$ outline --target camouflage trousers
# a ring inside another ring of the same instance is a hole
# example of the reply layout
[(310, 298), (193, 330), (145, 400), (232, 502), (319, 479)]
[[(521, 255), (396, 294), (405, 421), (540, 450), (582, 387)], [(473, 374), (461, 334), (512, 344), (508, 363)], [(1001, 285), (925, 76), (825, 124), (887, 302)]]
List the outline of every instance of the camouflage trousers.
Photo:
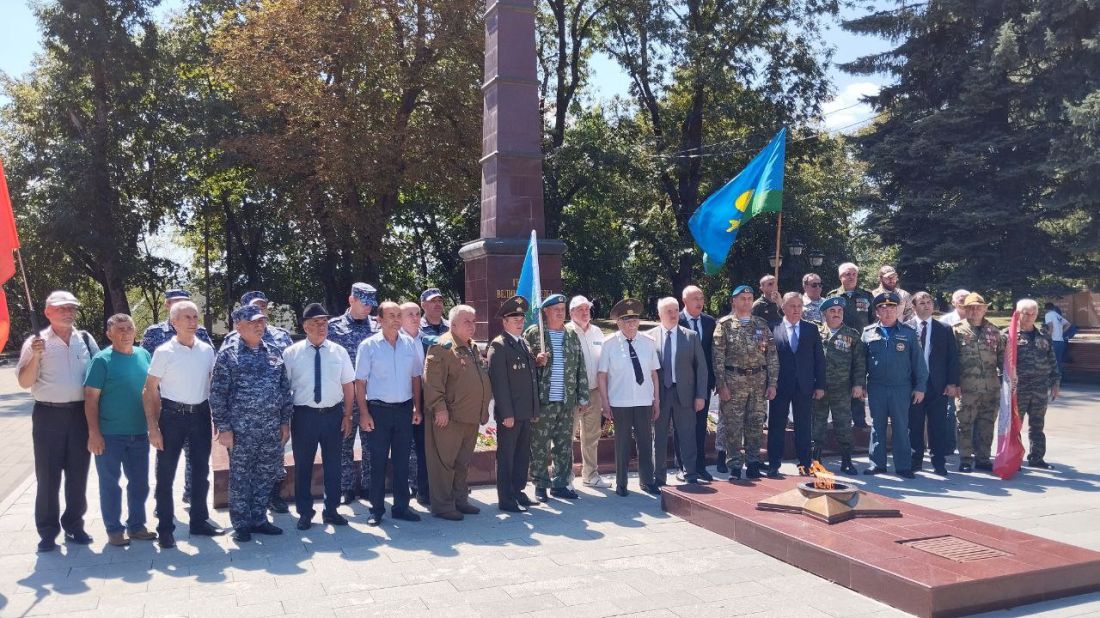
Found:
[[(716, 424), (716, 428), (715, 449), (718, 451), (726, 451), (725, 443), (726, 443), (725, 427), (721, 420), (721, 413), (720, 411), (718, 421)], [(721, 411), (721, 401), (719, 407)]]
[(1000, 392), (995, 390), (985, 391), (968, 391), (964, 389), (962, 395), (957, 402), (957, 446), (961, 461), (974, 461), (978, 463), (989, 463), (994, 434), (994, 425), (999, 411)]
[(1017, 398), (1018, 410), (1022, 420), (1026, 419), (1028, 426), (1029, 449), (1027, 458), (1030, 463), (1045, 459), (1046, 443), (1044, 430), (1046, 413), (1050, 394), (1049, 389), (1021, 388), (1025, 385), (1022, 380), (1017, 390)]
[(244, 529), (267, 521), (267, 509), (272, 493), (278, 469), (283, 469), (283, 447), (279, 439), (279, 429), (262, 429), (234, 432), (234, 446), (229, 452), (230, 477), (229, 482), (229, 502), (230, 518), (234, 528)]
[[(341, 451), (341, 491), (346, 492), (356, 490), (362, 490), (364, 498), (369, 488), (371, 471), (370, 433), (359, 430), (359, 412), (357, 406), (353, 410), (352, 424), (353, 430), (349, 436), (343, 439)], [(417, 481), (417, 469), (418, 461), (415, 442), (414, 438), (410, 452), (409, 483), (410, 491), (414, 496), (418, 494)], [(354, 446), (357, 432), (359, 434), (361, 446), (361, 457), (360, 466), (356, 468), (354, 460)], [(282, 476), (285, 477), (285, 471)]]
[[(571, 480), (573, 459), (572, 444), (574, 416), (572, 408), (567, 410), (563, 402), (542, 404), (538, 422), (532, 424), (530, 476), (536, 488), (566, 488)], [(551, 475), (548, 463), (552, 465), (553, 471)]]
[[(726, 382), (732, 396), (729, 401), (721, 402), (720, 409), (719, 427), (724, 429), (723, 442), (726, 452), (726, 464), (732, 470), (740, 470), (743, 463), (759, 464), (763, 427), (767, 414), (767, 401), (765, 395), (767, 380), (765, 373), (761, 372), (756, 374), (747, 376), (735, 375)], [(744, 448), (744, 458), (741, 452), (742, 444)]]
[(831, 413), (835, 438), (842, 454), (851, 456), (853, 444), (851, 406), (851, 389), (847, 388), (839, 389), (826, 389), (826, 394), (821, 400), (813, 400), (811, 438), (814, 446), (818, 448), (825, 448), (828, 422)]

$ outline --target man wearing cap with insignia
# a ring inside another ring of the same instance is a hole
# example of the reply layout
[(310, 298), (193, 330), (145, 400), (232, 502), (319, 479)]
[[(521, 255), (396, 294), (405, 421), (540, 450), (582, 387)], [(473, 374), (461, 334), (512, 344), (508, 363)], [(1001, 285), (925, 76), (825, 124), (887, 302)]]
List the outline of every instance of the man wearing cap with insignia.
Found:
[[(352, 285), (348, 299), (348, 308), (342, 315), (330, 319), (328, 323), (328, 339), (344, 348), (354, 368), (359, 345), (374, 333), (375, 325), (370, 313), (378, 306), (377, 290), (367, 283), (357, 282)], [(353, 402), (352, 432), (343, 439), (341, 447), (341, 502), (348, 505), (356, 499), (357, 489), (360, 498), (369, 498), (370, 461), (369, 436), (364, 432), (359, 431), (359, 410), (357, 402)], [(355, 432), (359, 432), (361, 447), (361, 457), (360, 466), (356, 467), (354, 459)]]
[(713, 353), (716, 382), (720, 403), (720, 422), (724, 424), (730, 483), (740, 479), (743, 462), (746, 466), (748, 478), (757, 479), (762, 477), (759, 455), (768, 401), (775, 399), (779, 368), (778, 357), (771, 329), (763, 318), (752, 315), (753, 291), (749, 285), (739, 285), (731, 291), (732, 313), (719, 319), (713, 338)]
[[(444, 309), (444, 298), (439, 288), (428, 288), (420, 294), (420, 304), (423, 314), (420, 323), (421, 334), (425, 337), (440, 337), (449, 330), (449, 321), (443, 317)], [(431, 342), (425, 342), (425, 351)]]
[[(265, 330), (262, 338), (268, 343), (278, 348), (280, 353), (294, 342), (287, 330), (267, 323), (268, 312), (270, 303), (265, 293), (261, 291), (250, 291), (242, 295), (239, 302), (242, 307), (252, 305), (260, 309), (265, 319)], [(220, 349), (224, 349), (229, 346), (235, 344), (239, 336), (234, 330), (226, 336)], [(278, 512), (287, 512), (285, 509)]]
[(870, 452), (871, 468), (864, 470), (865, 475), (883, 474), (888, 470), (885, 442), (888, 424), (892, 426), (892, 454), (896, 473), (903, 478), (914, 478), (908, 427), (910, 405), (923, 402), (928, 376), (928, 369), (916, 331), (898, 320), (900, 299), (894, 292), (886, 292), (873, 299), (878, 321), (864, 328), (861, 339), (866, 347), (867, 395), (872, 421)]
[(267, 512), (276, 479), (276, 469), (284, 468), (283, 454), (293, 410), (291, 390), (281, 349), (265, 341), (266, 317), (256, 305), (245, 304), (231, 314), (238, 334), (236, 342), (218, 352), (210, 387), (210, 408), (218, 442), (228, 449), (230, 462), (229, 509), (234, 530), (233, 539), (239, 543), (251, 541), (252, 534), (281, 535), (283, 530), (267, 520)]
[(311, 487), (313, 463), (319, 446), (322, 459), (324, 496), (323, 524), (347, 525), (347, 520), (336, 511), (340, 501), (340, 449), (344, 437), (352, 434), (352, 409), (354, 397), (354, 369), (347, 351), (341, 346), (327, 338), (329, 314), (320, 303), (310, 303), (303, 311), (302, 326), (307, 338), (291, 345), (282, 354), (292, 394), (293, 412), (291, 422), (292, 448), (297, 472), (294, 481), (295, 501), (299, 518), (297, 530), (310, 529), (314, 511)]
[(860, 332), (844, 324), (843, 319), (846, 300), (839, 296), (833, 296), (823, 300), (820, 306), (822, 322), (819, 328), (825, 359), (825, 397), (814, 401), (811, 436), (813, 446), (811, 458), (821, 463), (823, 447), (826, 443), (827, 426), (831, 414), (835, 437), (841, 452), (841, 473), (852, 475), (860, 473), (852, 462), (853, 439), (851, 415), (851, 399), (862, 398), (866, 381), (866, 356)]
[(591, 487), (608, 487), (607, 483), (599, 473), (598, 464), (598, 444), (602, 431), (601, 423), (603, 406), (600, 400), (596, 370), (605, 335), (600, 327), (592, 323), (592, 302), (584, 296), (576, 295), (570, 301), (569, 306), (570, 322), (566, 324), (566, 329), (576, 334), (580, 343), (585, 366), (589, 392), (589, 405), (583, 409), (579, 406), (574, 410), (575, 430), (579, 437), (582, 465), (581, 478), (583, 485)]
[[(555, 497), (574, 500), (580, 497), (569, 485), (572, 475), (572, 443), (575, 408), (585, 414), (590, 404), (586, 365), (579, 338), (576, 333), (565, 328), (566, 298), (563, 294), (551, 294), (541, 305), (545, 323), (542, 331), (536, 322), (523, 333), (528, 346), (535, 356), (539, 381), (540, 421), (533, 428), (530, 476), (536, 487), (536, 496), (540, 502), (548, 501), (547, 491)], [(553, 477), (549, 474), (548, 463), (553, 466)]]
[(539, 409), (537, 375), (533, 357), (522, 335), (529, 302), (522, 296), (514, 296), (503, 303), (496, 317), (502, 321), (503, 332), (490, 342), (487, 357), (494, 401), (494, 414), (497, 430), (497, 478), (498, 508), (502, 511), (516, 513), (524, 512), (534, 503), (523, 491), (527, 483), (530, 459), (531, 424), (539, 419)]
[[(66, 541), (79, 544), (91, 544), (92, 538), (85, 532), (83, 518), (87, 509), (86, 488), (90, 457), (88, 449), (88, 427), (84, 403), (84, 383), (87, 367), (100, 349), (90, 334), (74, 327), (80, 302), (68, 291), (54, 291), (47, 297), (44, 312), (50, 326), (26, 339), (23, 344), (17, 366), (17, 381), (22, 388), (31, 390), (35, 402), (32, 413), (32, 437), (37, 487), (34, 512), (39, 539), (38, 551), (47, 552), (56, 548), (56, 537), (64, 530)], [(59, 495), (64, 475), (65, 511), (61, 514)]]
[[(870, 292), (858, 286), (859, 268), (854, 264), (849, 262), (839, 265), (838, 272), (841, 285), (828, 293), (828, 296), (839, 296), (845, 299), (846, 303), (844, 311), (844, 323), (862, 333), (864, 328), (869, 324), (875, 321), (876, 317), (872, 306), (874, 297)], [(854, 398), (850, 401), (853, 422), (856, 427), (866, 427), (865, 402), (861, 399)]]
[(1001, 390), (1000, 372), (1003, 366), (1007, 337), (985, 318), (987, 306), (982, 295), (972, 292), (966, 296), (962, 304), (963, 320), (953, 326), (958, 356), (960, 394), (957, 403), (957, 446), (960, 457), (959, 472), (967, 473), (974, 469), (992, 471), (991, 451), (994, 432), (994, 424), (998, 414)]
[(620, 301), (611, 309), (610, 316), (620, 329), (606, 339), (598, 364), (598, 377), (603, 403), (603, 416), (615, 422), (616, 493), (622, 497), (627, 496), (628, 468), (632, 448), (638, 453), (638, 479), (642, 490), (652, 495), (660, 495), (660, 488), (655, 484), (653, 453), (653, 422), (660, 416), (659, 379), (660, 360), (653, 340), (638, 333), (642, 307), (641, 300), (627, 298)]
[[(429, 288), (420, 293), (420, 307), (423, 313), (419, 325), (419, 341), (425, 354), (430, 346), (449, 330), (450, 325), (449, 320), (443, 317), (444, 309), (444, 298), (439, 288)], [(413, 427), (414, 448), (413, 455), (416, 459), (415, 474), (416, 501), (425, 507), (430, 504), (430, 482), (426, 464), (425, 445), (426, 422)]]
[[(168, 341), (176, 334), (170, 320), (166, 320), (152, 325), (145, 330), (140, 345), (152, 355), (159, 346)], [(183, 451), (185, 462), (184, 490), (182, 500), (185, 504), (190, 502), (191, 488), (191, 459), (189, 442), (185, 442)], [(165, 301), (164, 306), (167, 318), (173, 305), (179, 302), (191, 299), (191, 295), (188, 291), (181, 289), (173, 289), (165, 292)], [(198, 339), (212, 346), (214, 346), (205, 327), (199, 325), (195, 335)]]
[(898, 286), (898, 274), (895, 268), (889, 265), (884, 265), (879, 270), (878, 276), (879, 280), (879, 286), (870, 292), (875, 296), (887, 292), (892, 292), (898, 295), (899, 299), (899, 321), (909, 324), (913, 317), (914, 310), (911, 301), (911, 294)]

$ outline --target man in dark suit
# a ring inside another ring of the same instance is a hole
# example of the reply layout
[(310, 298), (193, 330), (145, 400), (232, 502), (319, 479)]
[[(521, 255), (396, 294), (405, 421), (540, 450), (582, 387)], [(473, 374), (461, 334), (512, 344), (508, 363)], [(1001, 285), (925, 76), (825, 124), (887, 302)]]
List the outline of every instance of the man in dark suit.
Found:
[(658, 300), (658, 314), (661, 324), (646, 334), (655, 341), (661, 364), (659, 372), (659, 389), (660, 413), (655, 422), (654, 440), (655, 484), (665, 485), (668, 453), (668, 438), (670, 421), (675, 425), (677, 441), (682, 459), (683, 470), (677, 474), (677, 479), (687, 483), (697, 483), (699, 479), (695, 437), (696, 415), (704, 410), (707, 389), (706, 358), (698, 335), (690, 329), (679, 325), (679, 305), (675, 298), (669, 297)]
[(498, 508), (502, 511), (516, 513), (525, 512), (534, 502), (523, 493), (527, 481), (530, 458), (531, 423), (538, 420), (539, 408), (537, 380), (534, 359), (522, 336), (528, 303), (523, 296), (514, 296), (503, 303), (496, 317), (501, 319), (504, 332), (491, 342), (487, 354), (490, 378), (494, 400), (494, 412), (497, 428), (497, 478)]
[(909, 435), (912, 453), (912, 470), (916, 471), (922, 468), (925, 446), (925, 428), (927, 420), (927, 432), (932, 464), (936, 475), (947, 476), (945, 458), (951, 452), (949, 448), (952, 429), (948, 415), (948, 401), (958, 394), (959, 369), (956, 345), (953, 329), (932, 318), (934, 302), (929, 293), (921, 291), (912, 296), (911, 301), (915, 314), (910, 324), (917, 332), (929, 373), (925, 397), (922, 401), (911, 405), (909, 411)]
[[(703, 311), (705, 300), (703, 292), (698, 286), (688, 285), (682, 292), (683, 309), (679, 315), (679, 324), (694, 331), (699, 337), (706, 360), (706, 369), (707, 383), (703, 409), (696, 413), (695, 440), (697, 465), (696, 471), (700, 479), (710, 481), (714, 478), (706, 469), (706, 455), (705, 444), (711, 395), (714, 391), (716, 383), (713, 367), (713, 338), (716, 325), (716, 319)], [(720, 442), (715, 442), (720, 446), (717, 462), (719, 472), (729, 472), (725, 467), (725, 454)]]
[(824, 356), (819, 329), (812, 323), (801, 319), (803, 310), (801, 295), (795, 291), (783, 295), (782, 311), (785, 317), (773, 330), (779, 362), (779, 372), (776, 397), (769, 403), (768, 436), (769, 478), (778, 477), (785, 444), (785, 431), (789, 414), (793, 408), (795, 443), (800, 475), (809, 475), (811, 442), (812, 400), (824, 397), (826, 380)]

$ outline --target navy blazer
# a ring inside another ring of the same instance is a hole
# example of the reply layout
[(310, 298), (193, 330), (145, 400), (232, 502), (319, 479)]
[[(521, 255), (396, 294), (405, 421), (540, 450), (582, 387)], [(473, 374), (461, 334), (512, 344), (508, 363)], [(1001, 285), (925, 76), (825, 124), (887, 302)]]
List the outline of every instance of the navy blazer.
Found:
[(815, 389), (824, 389), (826, 383), (825, 362), (820, 332), (816, 325), (806, 320), (800, 320), (797, 352), (792, 351), (784, 320), (772, 330), (779, 359), (779, 372), (777, 389), (784, 392), (793, 389), (801, 395), (810, 395)]
[[(706, 357), (708, 374), (707, 385), (707, 391), (708, 393), (714, 390), (716, 382), (713, 367), (713, 337), (716, 326), (716, 319), (703, 311), (699, 316), (701, 331), (702, 329), (701, 342)], [(683, 310), (680, 311), (679, 325), (694, 331), (690, 316)]]
[[(931, 326), (931, 349), (928, 355), (928, 364), (929, 377), (926, 390), (926, 396), (935, 396), (942, 395), (947, 384), (958, 385), (960, 377), (957, 348), (953, 329), (933, 317), (928, 320)], [(914, 317), (910, 324), (917, 332), (919, 338), (920, 328), (920, 320)]]

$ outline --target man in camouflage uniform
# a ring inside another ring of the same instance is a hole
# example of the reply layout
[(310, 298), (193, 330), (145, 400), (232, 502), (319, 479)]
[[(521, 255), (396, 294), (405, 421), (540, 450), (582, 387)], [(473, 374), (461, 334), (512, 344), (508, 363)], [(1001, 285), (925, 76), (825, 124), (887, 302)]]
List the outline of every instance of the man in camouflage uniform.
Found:
[[(360, 343), (372, 335), (375, 331), (371, 313), (378, 305), (376, 288), (366, 283), (358, 282), (353, 284), (348, 299), (349, 307), (344, 314), (329, 320), (327, 338), (342, 347), (347, 351), (354, 367), (356, 360), (356, 354)], [(343, 439), (341, 454), (341, 502), (348, 505), (356, 499), (356, 487), (360, 487), (358, 495), (363, 498), (369, 498), (370, 460), (369, 438), (367, 432), (359, 431), (361, 446), (361, 461), (359, 469), (354, 466), (354, 453), (355, 433), (359, 425), (359, 410), (357, 402), (353, 408), (352, 429), (351, 435)]]
[(900, 300), (899, 311), (899, 321), (907, 325), (912, 321), (914, 315), (914, 311), (911, 299), (911, 294), (898, 286), (898, 274), (895, 268), (889, 265), (885, 265), (880, 268), (878, 276), (880, 285), (870, 292), (877, 297), (880, 294), (891, 292), (897, 294)]
[(820, 307), (823, 319), (820, 328), (824, 351), (826, 370), (826, 396), (813, 402), (812, 438), (813, 446), (812, 459), (820, 462), (823, 448), (826, 442), (826, 431), (830, 413), (833, 421), (834, 434), (841, 451), (841, 472), (851, 475), (860, 473), (852, 462), (853, 439), (851, 425), (851, 398), (862, 398), (866, 377), (866, 360), (861, 333), (843, 323), (844, 310), (846, 303), (843, 297), (833, 296), (824, 300)]
[[(536, 360), (538, 371), (540, 414), (538, 423), (532, 426), (530, 475), (535, 485), (537, 499), (541, 502), (548, 501), (547, 490), (553, 496), (566, 499), (578, 499), (579, 495), (569, 486), (572, 474), (573, 455), (572, 451), (574, 410), (587, 411), (590, 401), (586, 367), (580, 341), (575, 331), (565, 328), (566, 296), (554, 293), (542, 302), (541, 309), (544, 314), (544, 333), (540, 336), (539, 326), (535, 323), (525, 331), (523, 336)], [(548, 462), (552, 463), (554, 472), (552, 479), (547, 466)], [(547, 348), (543, 350), (543, 337)]]
[(1017, 339), (1015, 343), (1017, 347), (1016, 391), (1019, 414), (1028, 420), (1030, 446), (1027, 459), (1030, 468), (1053, 469), (1052, 465), (1045, 462), (1046, 443), (1044, 431), (1045, 417), (1048, 401), (1053, 401), (1059, 396), (1061, 376), (1052, 341), (1048, 333), (1036, 324), (1040, 306), (1032, 299), (1023, 299), (1017, 303), (1016, 308), (1019, 319)]
[(1001, 389), (1000, 371), (1003, 365), (1006, 337), (985, 318), (987, 306), (981, 294), (970, 293), (963, 302), (964, 320), (954, 325), (960, 375), (960, 395), (957, 406), (958, 429), (957, 444), (960, 456), (959, 472), (967, 473), (975, 469), (992, 471), (991, 452), (995, 420), (998, 414)]
[(720, 319), (714, 332), (713, 349), (713, 365), (720, 402), (720, 421), (724, 426), (730, 483), (740, 478), (743, 458), (740, 450), (743, 443), (748, 478), (760, 478), (760, 449), (767, 401), (775, 398), (779, 367), (778, 357), (771, 330), (764, 319), (752, 315), (752, 287), (740, 284), (731, 294), (733, 313)]
[(283, 449), (289, 437), (289, 425), (292, 413), (292, 400), (290, 386), (280, 350), (262, 339), (267, 321), (258, 306), (246, 305), (234, 311), (232, 316), (238, 333), (237, 343), (220, 351), (216, 360), (211, 381), (210, 407), (214, 426), (218, 434), (218, 441), (229, 450), (230, 465), (229, 502), (230, 515), (234, 530), (233, 538), (238, 542), (250, 542), (252, 533), (271, 535), (281, 534), (282, 530), (267, 520), (267, 511), (277, 470), (283, 467)]
[[(844, 310), (844, 324), (854, 329), (861, 334), (866, 326), (876, 321), (876, 317), (872, 306), (874, 297), (869, 291), (858, 286), (859, 269), (854, 263), (844, 263), (838, 267), (838, 273), (841, 285), (827, 294), (828, 297), (837, 296), (843, 297), (846, 302)], [(852, 398), (850, 403), (853, 423), (856, 427), (867, 428), (864, 400)]]
[[(169, 341), (176, 333), (169, 319), (149, 326), (144, 332), (140, 345), (152, 355), (159, 346)], [(183, 449), (185, 463), (184, 490), (182, 498), (183, 503), (190, 503), (191, 489), (191, 464), (190, 443), (185, 441)], [(182, 289), (173, 289), (165, 292), (165, 302), (164, 307), (167, 315), (173, 305), (178, 302), (191, 299), (190, 293)], [(195, 337), (207, 344), (213, 346), (212, 342), (206, 329), (200, 325), (195, 333)]]

